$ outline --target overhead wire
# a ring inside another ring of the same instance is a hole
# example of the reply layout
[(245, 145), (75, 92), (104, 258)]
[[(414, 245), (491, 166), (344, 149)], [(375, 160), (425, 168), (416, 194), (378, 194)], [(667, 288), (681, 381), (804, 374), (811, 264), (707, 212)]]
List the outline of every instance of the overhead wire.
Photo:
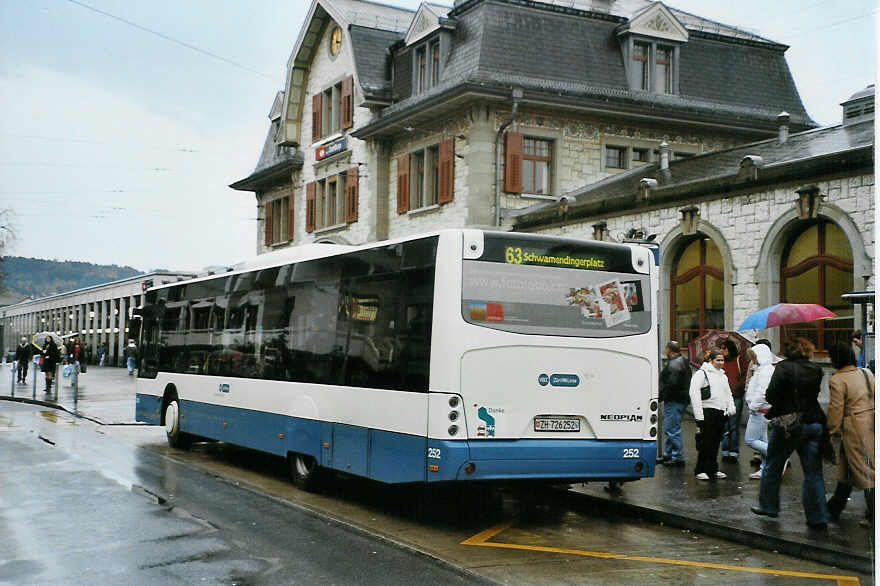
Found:
[(94, 7), (77, 0), (68, 0), (68, 2), (94, 12), (123, 23), (145, 32), (155, 35), (161, 38), (217, 60), (221, 61), (248, 72), (276, 81), (276, 77), (265, 73), (198, 47), (191, 44), (172, 37), (161, 32), (144, 26), (113, 14)]

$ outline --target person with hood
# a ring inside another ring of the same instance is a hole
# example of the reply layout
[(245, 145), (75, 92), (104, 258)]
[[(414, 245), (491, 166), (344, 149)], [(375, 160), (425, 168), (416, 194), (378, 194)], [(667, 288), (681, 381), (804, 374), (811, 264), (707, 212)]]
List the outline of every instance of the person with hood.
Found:
[(874, 525), (875, 449), (874, 377), (869, 370), (856, 368), (857, 359), (848, 344), (838, 343), (829, 350), (832, 366), (837, 369), (829, 381), (830, 397), (828, 408), (828, 429), (832, 442), (837, 448), (837, 485), (834, 495), (827, 501), (828, 513), (832, 519), (837, 519), (845, 507), (853, 488), (863, 489), (867, 506), (865, 517), (859, 525), (868, 528)]
[[(724, 356), (719, 348), (713, 348), (708, 352), (707, 360), (693, 375), (690, 383), (689, 394), (698, 430), (698, 458), (695, 472), (697, 480), (724, 479), (727, 475), (718, 469), (718, 452), (727, 417), (736, 415), (736, 408), (726, 373), (723, 368), (724, 364)], [(708, 386), (708, 398), (702, 398), (706, 393), (702, 390)]]
[(18, 382), (22, 384), (26, 382), (26, 378), (28, 370), (28, 366), (33, 354), (32, 345), (28, 343), (26, 337), (22, 337), (20, 343), (16, 349), (17, 373)]
[(124, 358), (125, 356), (129, 375), (133, 375), (136, 368), (137, 356), (137, 348), (134, 341), (130, 339), (127, 345), (124, 350)]
[(761, 467), (755, 472), (750, 475), (750, 479), (760, 479), (766, 463), (767, 449), (767, 421), (764, 415), (769, 411), (770, 406), (766, 399), (766, 390), (770, 382), (774, 370), (773, 357), (770, 348), (766, 345), (759, 343), (748, 350), (754, 355), (753, 361), (756, 366), (749, 377), (745, 398), (749, 411), (749, 416), (745, 433), (745, 443), (762, 456)]

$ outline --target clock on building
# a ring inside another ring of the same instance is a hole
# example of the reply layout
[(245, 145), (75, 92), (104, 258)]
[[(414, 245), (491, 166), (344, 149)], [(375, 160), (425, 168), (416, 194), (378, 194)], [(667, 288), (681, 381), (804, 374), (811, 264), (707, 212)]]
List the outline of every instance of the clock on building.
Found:
[(342, 34), (341, 29), (337, 26), (332, 30), (330, 38), (330, 51), (332, 56), (336, 56), (341, 48), (342, 42)]

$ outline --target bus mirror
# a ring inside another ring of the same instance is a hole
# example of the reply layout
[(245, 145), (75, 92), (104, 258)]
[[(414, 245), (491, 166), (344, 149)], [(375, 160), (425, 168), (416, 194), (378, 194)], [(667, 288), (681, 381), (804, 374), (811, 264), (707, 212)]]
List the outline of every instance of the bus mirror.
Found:
[(129, 322), (129, 331), (128, 335), (129, 339), (138, 340), (140, 339), (140, 333), (143, 320), (142, 316), (136, 313), (132, 317)]

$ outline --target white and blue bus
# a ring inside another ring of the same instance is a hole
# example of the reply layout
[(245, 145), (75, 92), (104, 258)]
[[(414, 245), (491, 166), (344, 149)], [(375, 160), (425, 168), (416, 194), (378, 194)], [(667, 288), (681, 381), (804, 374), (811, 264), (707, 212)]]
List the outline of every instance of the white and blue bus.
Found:
[(333, 470), (389, 483), (431, 483), (461, 481), (629, 481), (653, 475), (656, 455), (657, 415), (657, 270), (649, 248), (529, 234), (466, 230), (447, 230), (356, 247), (315, 244), (267, 254), (234, 271), (148, 289), (143, 309), (136, 407), (137, 421), (164, 426), (171, 446), (183, 446), (200, 437), (288, 457), (296, 485), (309, 488), (324, 471)]

